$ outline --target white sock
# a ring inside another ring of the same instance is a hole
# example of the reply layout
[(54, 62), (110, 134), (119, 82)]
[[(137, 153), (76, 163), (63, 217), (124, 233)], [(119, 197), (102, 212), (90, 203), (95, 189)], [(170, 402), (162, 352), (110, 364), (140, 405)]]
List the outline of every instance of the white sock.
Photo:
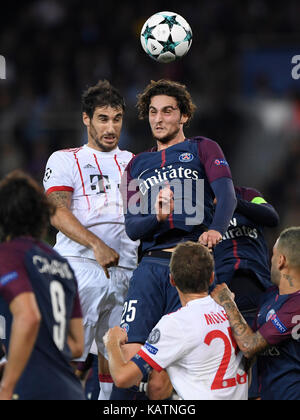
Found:
[(100, 391), (99, 395), (98, 400), (109, 400), (112, 390), (113, 385), (113, 381), (111, 376), (109, 375), (105, 375), (99, 374), (99, 379)]

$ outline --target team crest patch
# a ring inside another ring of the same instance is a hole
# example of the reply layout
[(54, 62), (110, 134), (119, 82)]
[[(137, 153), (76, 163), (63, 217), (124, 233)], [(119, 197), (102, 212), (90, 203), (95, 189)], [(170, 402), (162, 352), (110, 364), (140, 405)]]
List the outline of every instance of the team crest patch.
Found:
[(193, 154), (188, 152), (186, 152), (182, 153), (179, 157), (179, 161), (182, 162), (189, 162), (193, 160), (194, 159), (194, 155)]
[(125, 330), (127, 334), (129, 330), (129, 325), (126, 323), (125, 323), (121, 325), (121, 328)]

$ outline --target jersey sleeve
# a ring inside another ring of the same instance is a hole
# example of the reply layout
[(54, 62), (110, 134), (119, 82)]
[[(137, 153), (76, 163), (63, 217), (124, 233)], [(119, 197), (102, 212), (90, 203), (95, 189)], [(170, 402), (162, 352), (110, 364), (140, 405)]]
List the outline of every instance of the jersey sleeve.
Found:
[(24, 260), (19, 253), (13, 253), (10, 249), (10, 253), (3, 251), (0, 254), (0, 294), (4, 299), (8, 305), (19, 295), (23, 293), (29, 292), (33, 292), (31, 284), (29, 280)]
[(228, 162), (227, 162), (222, 150), (218, 144), (214, 141), (209, 139), (205, 139), (198, 144), (198, 150), (200, 159), (205, 168), (205, 171), (209, 182), (211, 183), (215, 181), (220, 178), (226, 177), (232, 179), (232, 177)]
[(151, 332), (147, 340), (138, 353), (138, 355), (154, 369), (159, 372), (172, 364), (177, 360), (185, 355), (185, 348), (186, 342), (184, 338), (182, 327), (179, 326), (178, 323), (171, 314), (163, 317), (154, 328)]
[(67, 191), (74, 192), (73, 179), (73, 166), (68, 156), (68, 152), (58, 151), (52, 154), (48, 160), (43, 181), (44, 188), (47, 195), (54, 191)]
[(293, 330), (297, 327), (297, 323), (299, 320), (300, 294), (298, 293), (287, 301), (285, 303), (278, 311), (271, 315), (270, 319), (258, 329), (260, 333), (270, 345), (276, 345), (285, 340), (289, 338), (293, 335)]

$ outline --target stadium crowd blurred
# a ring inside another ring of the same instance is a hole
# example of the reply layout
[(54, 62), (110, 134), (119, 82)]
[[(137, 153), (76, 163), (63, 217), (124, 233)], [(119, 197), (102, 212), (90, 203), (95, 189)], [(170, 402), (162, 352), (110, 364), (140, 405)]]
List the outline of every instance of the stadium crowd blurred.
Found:
[[(226, 0), (181, 1), (119, 2), (64, 0), (31, 0), (24, 2), (1, 5), (0, 52), (7, 60), (7, 80), (0, 80), (0, 177), (15, 168), (23, 168), (41, 182), (47, 158), (54, 150), (82, 144), (85, 140), (81, 118), (80, 97), (83, 90), (100, 79), (108, 79), (122, 92), (127, 101), (127, 113), (120, 146), (137, 153), (153, 144), (146, 123), (138, 121), (135, 107), (136, 95), (151, 79), (168, 78), (186, 83), (198, 107), (198, 111), (185, 135), (200, 134), (218, 141), (222, 147), (231, 166), (236, 183), (256, 187), (275, 206), (281, 217), (281, 224), (267, 236), (271, 244), (279, 231), (287, 226), (300, 224), (300, 168), (298, 164), (300, 155), (300, 80), (293, 80), (291, 60), (300, 44), (300, 4), (298, 0), (279, 1), (255, 0)], [(155, 12), (164, 10), (175, 11), (187, 19), (193, 30), (193, 44), (187, 56), (175, 63), (162, 65), (148, 58), (140, 46), (139, 33), (143, 22)]]

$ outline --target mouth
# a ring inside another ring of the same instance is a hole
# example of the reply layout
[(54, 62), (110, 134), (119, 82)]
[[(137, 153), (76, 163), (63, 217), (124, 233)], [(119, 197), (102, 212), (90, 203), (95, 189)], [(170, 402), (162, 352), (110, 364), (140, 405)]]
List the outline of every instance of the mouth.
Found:
[(116, 136), (103, 136), (104, 141), (108, 143), (114, 143), (116, 140)]

